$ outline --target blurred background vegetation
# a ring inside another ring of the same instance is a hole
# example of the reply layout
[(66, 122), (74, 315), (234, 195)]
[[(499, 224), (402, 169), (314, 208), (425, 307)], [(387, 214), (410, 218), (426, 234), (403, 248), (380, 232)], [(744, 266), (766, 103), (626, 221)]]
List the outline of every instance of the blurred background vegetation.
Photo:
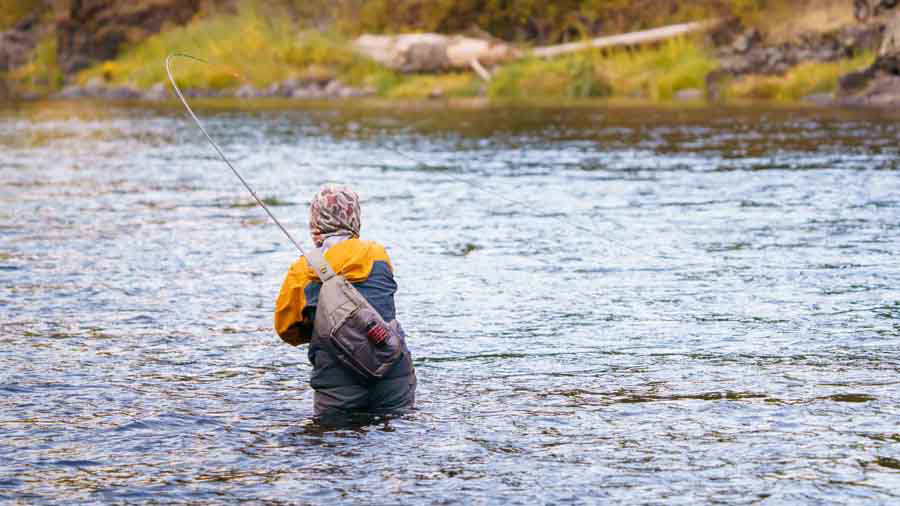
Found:
[(44, 7), (40, 3), (33, 0), (0, 0), (0, 30), (5, 30), (11, 27), (19, 21), (37, 12)]
[(798, 6), (796, 1), (779, 0), (555, 0), (551, 2), (540, 0), (293, 0), (285, 4), (302, 19), (318, 24), (325, 22), (347, 35), (366, 33), (398, 33), (414, 31), (453, 33), (465, 31), (475, 26), (503, 40), (536, 44), (549, 44), (569, 41), (605, 33), (618, 33), (660, 26), (671, 23), (723, 16), (736, 16), (752, 22), (762, 21), (761, 14)]
[[(488, 84), (469, 72), (420, 75), (400, 74), (356, 53), (348, 41), (363, 33), (387, 34), (411, 32), (485, 33), (524, 48), (572, 41), (702, 19), (738, 19), (743, 27), (757, 27), (762, 34), (787, 40), (797, 31), (815, 26), (820, 22), (799, 19), (817, 8), (844, 8), (850, 18), (852, 1), (818, 0), (529, 0), (184, 0), (197, 10), (186, 24), (164, 23), (158, 32), (133, 37), (127, 29), (115, 57), (97, 62), (75, 72), (63, 72), (60, 66), (61, 42), (69, 41), (52, 28), (71, 14), (73, 0), (0, 0), (0, 30), (9, 28), (31, 15), (50, 28), (42, 32), (25, 64), (9, 70), (3, 76), (15, 86), (45, 94), (59, 89), (66, 83), (86, 83), (92, 79), (144, 89), (166, 80), (162, 59), (173, 51), (184, 51), (215, 61), (222, 65), (181, 64), (178, 77), (186, 88), (231, 89), (247, 83), (260, 87), (287, 79), (339, 79), (350, 86), (367, 87), (382, 96), (397, 98), (428, 96), (437, 90), (446, 97), (486, 96), (494, 98), (548, 97), (553, 98), (620, 97), (659, 101), (671, 100), (680, 90), (705, 88), (707, 76), (721, 66), (714, 49), (706, 36), (685, 37), (645, 47), (602, 51), (590, 50), (550, 60), (529, 58), (499, 67)], [(835, 62), (805, 63), (781, 75), (743, 76), (727, 81), (724, 96), (729, 99), (795, 100), (809, 94), (833, 90), (840, 74), (866, 67), (874, 58), (874, 52)], [(99, 7), (122, 11), (122, 19), (143, 5), (170, 4), (179, 0), (90, 0)]]

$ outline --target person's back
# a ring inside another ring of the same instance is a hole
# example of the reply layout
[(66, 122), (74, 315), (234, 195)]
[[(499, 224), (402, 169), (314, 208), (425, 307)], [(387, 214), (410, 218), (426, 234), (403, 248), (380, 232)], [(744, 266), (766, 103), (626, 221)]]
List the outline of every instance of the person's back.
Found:
[[(358, 412), (391, 412), (413, 407), (414, 401), (416, 378), (410, 354), (403, 341), (403, 357), (389, 369), (380, 381), (370, 381), (360, 376), (340, 362), (315, 332), (313, 325), (321, 281), (304, 256), (294, 263), (285, 279), (276, 303), (275, 326), (278, 335), (286, 342), (294, 346), (309, 343), (309, 359), (313, 366), (310, 382), (315, 391), (315, 412), (317, 416)], [(344, 276), (380, 315), (382, 319), (398, 331), (402, 339), (403, 333), (396, 320), (394, 297), (397, 288), (390, 259), (384, 247), (372, 241), (359, 240), (359, 210), (358, 197), (349, 189), (330, 186), (324, 188), (314, 197), (310, 210), (310, 227), (316, 246), (325, 248), (325, 259), (337, 274)]]

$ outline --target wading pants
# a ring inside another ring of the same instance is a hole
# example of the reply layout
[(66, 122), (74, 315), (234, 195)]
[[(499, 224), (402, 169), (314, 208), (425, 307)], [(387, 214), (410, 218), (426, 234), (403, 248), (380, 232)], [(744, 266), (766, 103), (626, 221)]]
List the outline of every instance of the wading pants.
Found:
[(352, 371), (343, 366), (327, 349), (319, 348), (311, 355), (314, 366), (310, 382), (314, 390), (314, 410), (316, 416), (342, 415), (356, 413), (373, 413), (382, 414), (403, 411), (414, 407), (416, 385), (417, 381), (409, 351), (405, 349), (403, 358), (393, 365), (383, 379), (370, 383), (363, 380)]

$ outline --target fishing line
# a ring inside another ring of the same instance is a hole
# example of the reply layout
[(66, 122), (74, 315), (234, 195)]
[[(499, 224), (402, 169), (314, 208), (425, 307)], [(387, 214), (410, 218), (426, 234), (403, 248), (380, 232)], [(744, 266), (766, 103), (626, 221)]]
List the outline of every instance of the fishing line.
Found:
[(165, 61), (166, 71), (178, 97), (188, 112), (191, 117), (221, 158), (250, 193), (256, 201), (265, 211), (272, 220), (299, 251), (301, 255), (305, 255), (303, 248), (293, 237), (268, 208), (228, 159), (220, 148), (208, 133), (189, 105), (176, 82), (171, 71), (170, 65), (172, 57), (179, 57), (191, 59), (207, 64), (211, 64), (209, 61), (190, 55), (183, 53), (173, 53), (168, 55)]

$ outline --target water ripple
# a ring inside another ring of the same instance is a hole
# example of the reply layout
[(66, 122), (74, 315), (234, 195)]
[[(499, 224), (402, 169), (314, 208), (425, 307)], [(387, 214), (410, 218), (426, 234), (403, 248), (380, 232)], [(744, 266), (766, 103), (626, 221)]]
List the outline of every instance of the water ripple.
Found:
[(593, 109), (589, 108), (418, 110), (351, 107), (329, 110), (205, 111), (210, 130), (292, 233), (306, 236), (308, 198), (326, 181), (348, 182), (363, 196), (364, 235), (385, 242), (392, 254), (400, 287), (397, 302), (419, 370), (419, 410), (399, 417), (362, 416), (336, 424), (313, 420), (306, 353), (281, 344), (271, 329), (272, 301), (295, 254), (178, 110), (34, 104), (0, 110), (0, 343), (0, 438), (0, 499), (20, 503), (386, 503), (408, 504), (707, 503), (890, 503), (900, 501), (898, 410), (900, 309), (898, 264), (900, 209), (895, 120), (862, 111)]

